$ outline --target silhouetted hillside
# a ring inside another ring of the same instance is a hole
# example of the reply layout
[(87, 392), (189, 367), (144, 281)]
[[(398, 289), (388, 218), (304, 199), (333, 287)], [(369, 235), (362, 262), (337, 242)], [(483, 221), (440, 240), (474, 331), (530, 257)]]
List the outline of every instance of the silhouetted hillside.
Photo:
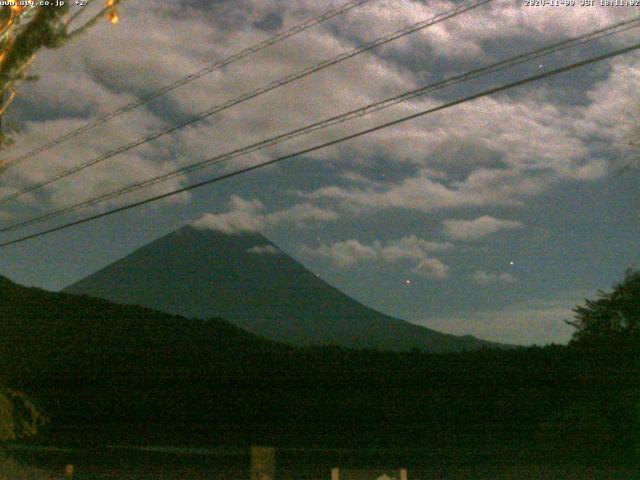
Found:
[(471, 454), (474, 461), (493, 461), (498, 455), (505, 459), (603, 460), (624, 452), (633, 429), (628, 420), (638, 379), (629, 372), (619, 372), (624, 353), (608, 351), (599, 356), (563, 347), (479, 351), (437, 355), (417, 352), (401, 353), (346, 349), (335, 347), (293, 348), (262, 340), (221, 320), (189, 320), (140, 307), (120, 306), (103, 300), (22, 287), (0, 278), (0, 361), (5, 382), (34, 398), (52, 419), (38, 442), (88, 444), (95, 443), (245, 445), (252, 443), (296, 446), (312, 445), (359, 448), (364, 446), (420, 448), (437, 452), (438, 458)]
[(191, 408), (184, 404), (187, 397), (193, 400), (200, 394), (204, 400), (224, 393), (194, 393), (199, 387), (200, 377), (215, 376), (218, 387), (227, 382), (234, 384), (243, 374), (243, 369), (254, 359), (273, 352), (286, 351), (286, 347), (259, 338), (220, 319), (190, 320), (141, 307), (122, 306), (100, 299), (49, 292), (34, 288), (25, 288), (0, 277), (0, 356), (3, 374), (8, 377), (7, 381), (41, 398), (54, 417), (53, 427), (82, 425), (83, 419), (100, 424), (105, 422), (117, 430), (125, 427), (129, 421), (143, 421), (147, 416), (163, 418), (165, 413), (180, 407), (181, 413), (189, 417)]
[(218, 316), (265, 338), (297, 345), (329, 345), (399, 351), (417, 348), (432, 352), (472, 350), (485, 346), (499, 346), (470, 336), (457, 336), (445, 334), (382, 314), (359, 303), (326, 283), (259, 234), (228, 235), (188, 226), (157, 240), (65, 289), (69, 293), (82, 293), (124, 304), (142, 305), (170, 313), (199, 318)]

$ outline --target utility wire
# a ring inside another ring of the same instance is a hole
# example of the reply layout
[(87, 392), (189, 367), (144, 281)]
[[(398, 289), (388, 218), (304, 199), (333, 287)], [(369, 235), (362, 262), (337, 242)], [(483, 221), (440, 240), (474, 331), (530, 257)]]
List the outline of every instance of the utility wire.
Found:
[(113, 198), (149, 187), (167, 180), (267, 148), (287, 140), (354, 119), (388, 108), (416, 97), (425, 95), (441, 89), (500, 71), (532, 60), (544, 56), (591, 42), (635, 28), (640, 27), (640, 15), (632, 19), (623, 21), (607, 27), (509, 58), (487, 66), (403, 93), (345, 113), (340, 114), (232, 151), (183, 167), (168, 173), (126, 186), (87, 200), (80, 202), (1, 228), (0, 232), (7, 232), (46, 221), (89, 206), (98, 204)]
[(310, 153), (402, 123), (423, 116), (503, 91), (566, 72), (640, 49), (640, 42), (636, 44), (565, 66), (496, 87), (435, 107), (428, 109), (345, 136), (267, 161), (189, 185), (172, 191), (119, 207), (62, 225), (28, 235), (9, 241), (0, 244), (1, 248), (62, 230), (144, 205), (212, 184), (302, 155)]
[(113, 150), (68, 169), (47, 179), (0, 199), (0, 206), (23, 195), (29, 193), (74, 174), (108, 159), (178, 130), (222, 111), (303, 78), (365, 52), (459, 15), (488, 3), (494, 0), (474, 0), (458, 7), (384, 36), (362, 46), (346, 52), (273, 82), (214, 107), (182, 122)]
[(216, 62), (200, 70), (164, 86), (137, 100), (110, 112), (94, 120), (20, 156), (5, 162), (2, 166), (6, 169), (20, 162), (44, 152), (80, 134), (102, 125), (110, 120), (145, 104), (167, 93), (217, 70), (276, 44), (295, 35), (347, 12), (372, 0), (354, 0), (346, 3), (338, 7), (328, 10), (319, 16), (315, 17), (295, 26), (288, 30), (278, 34)]

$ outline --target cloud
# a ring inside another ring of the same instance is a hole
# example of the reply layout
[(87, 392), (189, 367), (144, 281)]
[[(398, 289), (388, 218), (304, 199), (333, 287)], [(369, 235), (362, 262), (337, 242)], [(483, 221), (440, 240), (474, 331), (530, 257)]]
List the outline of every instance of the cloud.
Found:
[[(594, 7), (569, 9), (560, 16), (552, 9), (542, 9), (534, 14), (524, 3), (515, 2), (510, 4), (491, 3), (436, 25), (389, 47), (396, 53), (412, 45), (420, 44), (426, 49), (438, 52), (452, 59), (473, 59), (485, 54), (487, 41), (504, 41), (522, 37), (534, 38), (549, 41), (567, 36), (573, 36), (608, 25), (616, 20), (630, 15), (622, 9)], [(349, 34), (360, 39), (371, 38), (372, 32), (397, 28), (418, 21), (459, 5), (455, 1), (405, 1), (401, 4), (389, 3), (375, 3), (359, 11), (360, 15), (347, 16), (342, 21), (348, 28)]]
[(449, 267), (436, 258), (426, 258), (422, 260), (414, 267), (413, 272), (430, 278), (441, 279), (448, 277)]
[(208, 229), (227, 234), (254, 233), (283, 224), (294, 224), (298, 226), (303, 226), (310, 222), (324, 222), (336, 220), (338, 216), (335, 212), (304, 203), (295, 205), (288, 208), (270, 213), (264, 213), (265, 207), (261, 200), (246, 200), (234, 194), (229, 203), (228, 211), (223, 213), (207, 213), (191, 224), (197, 228)]
[(417, 262), (413, 270), (416, 273), (432, 278), (446, 278), (449, 268), (437, 259), (431, 257), (429, 253), (449, 250), (454, 246), (446, 242), (435, 242), (423, 240), (412, 235), (384, 244), (378, 240), (369, 245), (365, 244), (353, 239), (337, 242), (330, 245), (321, 245), (315, 248), (305, 247), (304, 250), (308, 253), (329, 259), (336, 267), (346, 267), (361, 262), (379, 261), (392, 263), (407, 260)]
[(484, 216), (471, 220), (445, 220), (443, 223), (445, 235), (451, 239), (457, 240), (468, 241), (478, 240), (493, 234), (501, 230), (507, 230), (521, 228), (523, 223), (516, 221), (499, 219), (491, 216)]
[(571, 326), (567, 325), (564, 320), (574, 318), (572, 309), (584, 299), (584, 295), (568, 292), (566, 298), (537, 299), (516, 303), (502, 309), (486, 310), (465, 316), (452, 316), (436, 318), (432, 318), (419, 324), (441, 331), (457, 335), (465, 335), (470, 334), (484, 339), (511, 344), (530, 345), (534, 344), (541, 345), (553, 343), (565, 343), (569, 341), (574, 330)]
[(545, 185), (553, 181), (544, 175), (530, 176), (520, 171), (499, 169), (481, 169), (473, 170), (464, 180), (447, 183), (432, 178), (429, 170), (423, 170), (396, 183), (369, 182), (367, 186), (361, 186), (361, 181), (349, 187), (333, 186), (325, 186), (310, 192), (299, 193), (302, 197), (312, 201), (326, 200), (332, 201), (345, 210), (356, 212), (378, 211), (386, 209), (404, 209), (425, 212), (466, 207), (489, 206), (519, 206), (524, 204), (524, 199), (542, 191)]
[(267, 244), (265, 245), (257, 245), (248, 249), (247, 251), (254, 254), (261, 255), (277, 255), (281, 254), (280, 250), (272, 245)]
[[(571, 94), (585, 101), (560, 106), (553, 91), (540, 86), (523, 93), (485, 98), (310, 154), (310, 158), (346, 163), (354, 183), (341, 187), (329, 173), (323, 187), (312, 193), (354, 211), (400, 208), (425, 212), (462, 207), (516, 205), (564, 181), (591, 181), (607, 174), (604, 152), (592, 147), (593, 140), (610, 140), (637, 78), (637, 56), (615, 59), (602, 68), (610, 74)], [(38, 195), (25, 195), (16, 205), (34, 213), (86, 199), (115, 188), (160, 175), (180, 167), (422, 85), (452, 71), (460, 72), (506, 55), (503, 46), (516, 39), (523, 45), (552, 41), (606, 25), (629, 14), (624, 8), (570, 8), (559, 17), (551, 8), (533, 14), (521, 3), (507, 6), (495, 4), (479, 8), (367, 53), (180, 130), (43, 189)], [(23, 85), (12, 111), (21, 122), (12, 157), (39, 145), (179, 78), (267, 38), (270, 28), (288, 28), (327, 9), (325, 2), (264, 2), (244, 0), (233, 2), (158, 2), (139, 0), (123, 4), (117, 29), (104, 22), (86, 34), (93, 48), (80, 42), (38, 55), (30, 73), (43, 75), (41, 81)], [(439, 0), (434, 2), (404, 1), (401, 8), (385, 2), (374, 2), (315, 28), (205, 77), (66, 143), (20, 168), (4, 172), (0, 195), (6, 195), (120, 145), (125, 144), (375, 38), (458, 6), (456, 2)], [(388, 110), (278, 145), (236, 160), (229, 168), (252, 164), (439, 104), (452, 94), (445, 93), (401, 103)], [(362, 185), (363, 162), (376, 156), (393, 166), (406, 164), (419, 171), (402, 179)], [(127, 202), (187, 185), (193, 179), (187, 174), (124, 198)], [(245, 214), (245, 218), (218, 219), (228, 230), (265, 228)], [(332, 215), (309, 205), (287, 213), (292, 217)], [(162, 201), (169, 204), (192, 198), (186, 194)], [(624, 79), (612, 90), (611, 78)], [(110, 205), (123, 203), (122, 198), (109, 200)], [(620, 42), (624, 35), (604, 42)]]
[(516, 282), (516, 277), (510, 274), (505, 272), (499, 273), (489, 273), (485, 271), (481, 270), (477, 270), (470, 276), (471, 280), (478, 284), (483, 285), (493, 284), (498, 282), (503, 283), (511, 284)]
[(217, 214), (207, 213), (193, 223), (194, 228), (208, 229), (227, 234), (236, 234), (254, 232), (258, 232), (264, 229), (266, 225), (265, 216), (260, 213), (265, 207), (259, 200), (247, 201), (236, 195), (233, 195), (229, 203), (229, 211), (224, 213)]
[[(49, 88), (29, 87), (23, 98), (30, 98), (25, 113), (35, 124), (24, 132), (24, 144), (37, 144), (38, 131), (54, 135), (65, 129), (50, 120), (87, 118), (133, 99), (155, 87), (174, 81), (176, 72), (196, 71), (213, 58), (223, 58), (237, 50), (239, 45), (250, 45), (264, 38), (262, 21), (275, 16), (287, 26), (321, 12), (326, 7), (307, 0), (290, 7), (286, 2), (203, 2), (197, 7), (183, 1), (180, 8), (170, 4), (159, 7), (149, 0), (141, 0), (122, 7), (122, 20), (117, 29), (102, 24), (91, 32), (93, 46), (90, 52), (79, 42), (66, 47), (63, 52), (50, 52), (37, 58), (34, 69), (46, 72)], [(186, 158), (200, 157), (215, 148), (228, 148), (241, 139), (258, 138), (279, 127), (298, 126), (312, 116), (322, 115), (415, 85), (411, 65), (402, 65), (375, 51), (305, 80), (279, 93), (259, 99), (250, 106), (228, 110), (215, 121), (215, 128), (203, 123), (176, 133), (170, 144)], [(215, 82), (204, 78), (166, 96), (164, 112), (160, 107), (139, 110), (142, 118), (127, 122), (134, 136), (149, 130), (149, 121), (160, 125), (172, 116), (200, 110), (205, 106), (251, 89), (266, 82), (379, 35), (455, 7), (455, 2), (440, 1), (426, 4), (412, 0), (399, 9), (387, 4), (370, 5), (333, 20), (338, 28), (313, 29), (215, 75)], [(518, 151), (526, 132), (532, 149), (545, 158), (563, 158), (560, 153), (568, 153), (571, 158), (585, 154), (582, 142), (567, 143), (571, 138), (560, 125), (566, 126), (573, 112), (553, 111), (546, 101), (487, 100), (483, 108), (465, 107), (450, 124), (460, 126), (459, 120), (465, 121), (465, 128), (435, 128), (431, 122), (388, 130), (386, 134), (368, 137), (369, 151), (383, 151), (393, 159), (425, 157), (434, 146), (462, 129), (474, 137), (474, 143), (491, 143), (501, 152)], [(431, 27), (389, 47), (401, 58), (415, 56), (426, 48), (433, 57), (465, 58), (469, 61), (488, 55), (486, 42), (512, 38), (554, 38), (585, 31), (624, 16), (615, 8), (572, 9), (561, 17), (546, 11), (532, 17), (526, 7), (489, 5)], [(484, 120), (490, 117), (524, 119), (520, 122), (504, 122), (517, 133), (489, 126)], [(403, 104), (398, 112), (409, 112), (415, 107)], [(101, 135), (100, 140), (118, 141), (113, 136)], [(270, 115), (277, 104), (282, 115)], [(545, 149), (538, 149), (542, 137), (546, 141)], [(131, 162), (140, 161), (141, 155), (133, 154)], [(165, 154), (167, 162), (181, 162)], [(484, 135), (493, 128), (497, 136)], [(532, 142), (531, 131), (540, 132)], [(333, 95), (325, 95), (329, 84)], [(90, 177), (82, 184), (91, 185)], [(526, 108), (516, 108), (527, 102)]]
[(337, 220), (339, 215), (336, 212), (318, 207), (308, 203), (296, 204), (292, 207), (275, 212), (270, 214), (265, 217), (267, 223), (271, 225), (276, 225), (282, 223), (293, 223), (301, 226), (311, 221), (327, 222)]
[(331, 245), (322, 245), (314, 249), (307, 247), (306, 251), (331, 260), (334, 265), (342, 267), (352, 265), (360, 261), (370, 261), (378, 259), (379, 255), (374, 247), (361, 244), (358, 240), (351, 239), (345, 241), (337, 242)]
[[(87, 50), (82, 42), (75, 42), (58, 51), (47, 51), (36, 57), (31, 73), (43, 75), (41, 81), (24, 85), (12, 110), (21, 121), (11, 158), (85, 124), (89, 120), (144, 96), (184, 74), (201, 70), (204, 66), (265, 39), (264, 29), (277, 28), (282, 20), (285, 29), (328, 8), (308, 2), (293, 6), (283, 3), (275, 8), (260, 2), (205, 2), (198, 7), (159, 6), (148, 0), (140, 0), (122, 6), (119, 27), (100, 24), (88, 33), (92, 48)], [(40, 192), (38, 202), (32, 202), (34, 196), (25, 196), (21, 203), (30, 203), (33, 209), (85, 199), (113, 188), (156, 176), (193, 161), (202, 159), (307, 123), (318, 115), (323, 116), (413, 83), (410, 76), (392, 64), (368, 52), (357, 60), (333, 67), (279, 91), (233, 108), (95, 166), (87, 171), (46, 187)], [(188, 88), (180, 88), (145, 106), (111, 121), (58, 147), (49, 155), (5, 175), (1, 194), (8, 194), (118, 146), (123, 145), (266, 84), (351, 47), (350, 43), (326, 28), (315, 28), (241, 62), (190, 83)], [(158, 193), (185, 185), (190, 177), (182, 176), (145, 192)], [(237, 160), (236, 165), (267, 158), (263, 153)], [(372, 76), (365, 68), (354, 68), (354, 63), (373, 67), (377, 74)], [(273, 155), (290, 150), (291, 145), (271, 149)], [(329, 84), (333, 95), (325, 95)], [(327, 138), (321, 133), (314, 138)], [(121, 198), (109, 203), (122, 203)]]

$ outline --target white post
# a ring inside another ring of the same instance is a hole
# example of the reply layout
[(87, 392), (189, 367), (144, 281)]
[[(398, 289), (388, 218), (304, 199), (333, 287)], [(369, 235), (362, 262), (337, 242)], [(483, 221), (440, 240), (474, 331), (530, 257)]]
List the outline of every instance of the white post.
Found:
[(267, 447), (251, 446), (251, 459), (250, 480), (273, 480), (275, 473), (275, 448)]
[(72, 480), (74, 475), (74, 465), (72, 464), (67, 464), (65, 467), (65, 479), (68, 480)]

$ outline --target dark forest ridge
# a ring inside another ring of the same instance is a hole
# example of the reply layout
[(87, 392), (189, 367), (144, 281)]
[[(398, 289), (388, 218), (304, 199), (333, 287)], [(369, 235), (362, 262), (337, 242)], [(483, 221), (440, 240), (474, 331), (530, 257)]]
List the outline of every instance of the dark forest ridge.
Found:
[(264, 340), (219, 319), (188, 319), (137, 306), (118, 305), (102, 299), (23, 287), (0, 276), (0, 360), (4, 368), (2, 384), (27, 393), (52, 419), (37, 441), (42, 444), (85, 446), (111, 444), (163, 445), (241, 445), (258, 444), (349, 448), (378, 447), (412, 447), (438, 452), (436, 461), (460, 459), (469, 449), (493, 462), (498, 456), (511, 462), (517, 450), (520, 461), (606, 460), (612, 456), (626, 462), (633, 428), (635, 376), (631, 366), (637, 359), (631, 348), (595, 350), (556, 346), (472, 351), (437, 355), (417, 352), (385, 352), (327, 347), (295, 348)]
[[(0, 382), (27, 392), (35, 398), (52, 418), (50, 429), (54, 442), (110, 436), (112, 440), (127, 438), (133, 430), (153, 442), (155, 426), (162, 431), (165, 439), (171, 437), (171, 432), (194, 415), (204, 419), (212, 410), (221, 423), (229, 422), (234, 416), (221, 404), (235, 402), (235, 395), (228, 396), (228, 387), (234, 386), (241, 389), (247, 369), (259, 359), (271, 355), (287, 357), (291, 348), (259, 338), (220, 319), (193, 320), (136, 306), (118, 305), (105, 300), (24, 287), (0, 276), (0, 363), (4, 366)], [(196, 439), (199, 428), (207, 428), (206, 424), (189, 429), (189, 435)], [(258, 373), (248, 374), (252, 380)], [(79, 437), (78, 430), (87, 429)]]
[(369, 348), (398, 351), (416, 348), (432, 352), (472, 350), (485, 346), (501, 346), (469, 336), (455, 336), (439, 332), (382, 314), (360, 303), (323, 281), (260, 234), (240, 234), (232, 235), (186, 226), (149, 244), (65, 289), (66, 293), (85, 294), (123, 304), (139, 305), (191, 318), (221, 317), (242, 328), (268, 339), (298, 345), (335, 345), (353, 348)]

